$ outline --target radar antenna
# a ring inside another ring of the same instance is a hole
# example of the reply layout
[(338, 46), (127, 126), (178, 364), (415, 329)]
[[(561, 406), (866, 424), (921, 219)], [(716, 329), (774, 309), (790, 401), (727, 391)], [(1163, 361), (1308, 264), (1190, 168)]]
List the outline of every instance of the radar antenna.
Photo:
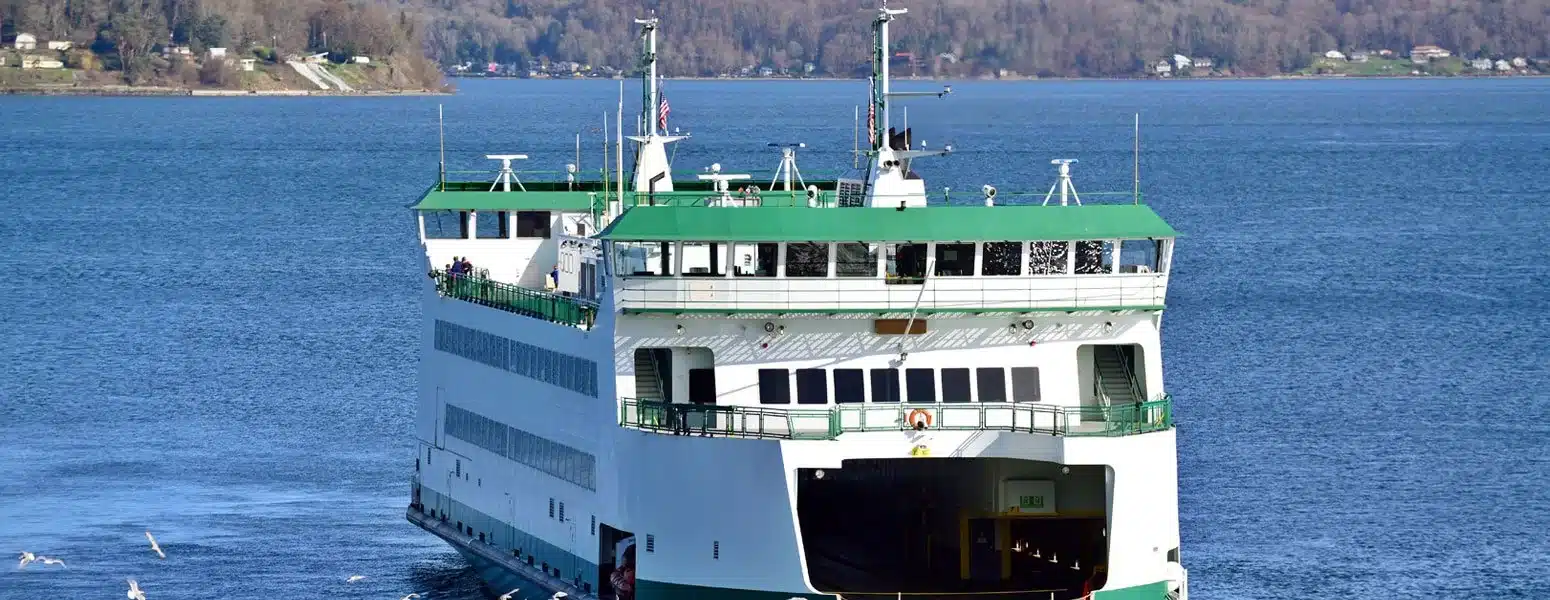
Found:
[(510, 192), (512, 183), (515, 182), (520, 190), (526, 191), (524, 186), (516, 176), (512, 167), (512, 160), (524, 160), (529, 157), (524, 154), (506, 154), (502, 155), (486, 155), (486, 159), (500, 160), (503, 165), (489, 191), (494, 191), (497, 186), (502, 187), (502, 191)]
[(1078, 206), (1082, 205), (1070, 177), (1070, 165), (1079, 161), (1075, 159), (1054, 159), (1050, 163), (1058, 166), (1059, 176), (1055, 184), (1051, 187), (1042, 204), (1048, 206), (1058, 188), (1060, 205), (1068, 206), (1068, 195)]
[(805, 188), (806, 184), (796, 164), (795, 154), (797, 149), (805, 147), (805, 143), (770, 143), (768, 147), (780, 147), (782, 154), (782, 160), (775, 173), (770, 185), (770, 189), (776, 189), (776, 182), (783, 181), (785, 191), (789, 192), (794, 190), (793, 183), (793, 176), (801, 187)]
[(734, 200), (729, 191), (729, 181), (751, 180), (750, 174), (721, 174), (721, 164), (715, 163), (709, 167), (709, 173), (696, 175), (698, 179), (704, 181), (713, 181), (714, 190), (719, 193), (717, 206), (739, 206), (747, 203), (745, 199)]

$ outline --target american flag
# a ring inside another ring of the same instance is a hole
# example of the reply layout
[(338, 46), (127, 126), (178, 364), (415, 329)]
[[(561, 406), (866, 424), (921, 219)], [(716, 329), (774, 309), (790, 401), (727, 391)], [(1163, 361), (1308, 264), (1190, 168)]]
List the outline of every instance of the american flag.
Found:
[(659, 93), (660, 101), (658, 111), (658, 122), (659, 128), (665, 131), (667, 127), (667, 119), (670, 112), (669, 103), (664, 94)]
[(867, 125), (869, 140), (869, 144), (875, 149), (877, 146), (877, 135), (875, 123), (876, 97), (875, 79), (873, 79), (873, 85), (869, 94), (869, 103)]

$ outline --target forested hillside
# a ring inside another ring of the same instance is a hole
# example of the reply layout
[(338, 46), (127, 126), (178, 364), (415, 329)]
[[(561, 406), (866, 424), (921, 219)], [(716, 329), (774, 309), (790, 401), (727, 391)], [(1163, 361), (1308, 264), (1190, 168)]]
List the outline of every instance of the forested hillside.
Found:
[[(938, 67), (936, 56), (948, 52), (960, 60), (939, 67), (961, 75), (1005, 70), (1044, 75), (1130, 76), (1143, 70), (1143, 65), (1176, 53), (1214, 58), (1218, 64), (1246, 74), (1285, 72), (1308, 65), (1313, 54), (1335, 49), (1408, 50), (1412, 45), (1435, 44), (1470, 57), (1478, 53), (1533, 57), (1550, 55), (1550, 1), (1536, 0), (894, 0), (911, 11), (894, 24), (894, 50), (925, 58), (926, 68)], [(711, 76), (751, 65), (795, 69), (811, 61), (820, 73), (845, 76), (864, 68), (870, 48), (869, 19), (876, 0), (633, 0), (426, 0), (428, 48), (442, 62), (523, 62), (540, 58), (625, 67), (633, 63), (632, 20), (654, 6), (663, 21), (663, 65), (670, 74)]]
[(196, 58), (210, 47), (228, 47), (237, 56), (265, 58), (271, 62), (290, 54), (329, 52), (337, 57), (368, 55), (390, 65), (403, 83), (435, 87), (440, 73), (426, 57), (422, 31), (424, 7), (405, 7), (401, 11), (386, 4), (348, 0), (0, 0), (0, 38), (8, 42), (24, 31), (42, 40), (69, 40), (78, 48), (91, 50), (107, 64), (69, 66), (102, 68), (123, 72), (132, 83), (165, 72), (169, 64), (156, 52), (165, 46), (189, 46)]
[[(868, 26), (875, 0), (145, 0), (0, 0), (0, 36), (28, 30), (45, 39), (66, 38), (119, 52), (130, 71), (159, 43), (274, 47), (283, 52), (321, 51), (390, 55), (424, 54), (442, 64), (499, 62), (527, 66), (546, 60), (631, 69), (637, 49), (631, 20), (655, 9), (662, 20), (662, 64), (667, 75), (714, 76), (750, 66), (797, 70), (812, 62), (817, 74), (848, 76), (864, 70), (870, 46)], [(926, 73), (972, 75), (1005, 69), (1031, 75), (1133, 76), (1147, 64), (1175, 54), (1213, 58), (1218, 66), (1243, 75), (1285, 72), (1307, 66), (1315, 55), (1329, 50), (1380, 49), (1407, 50), (1413, 45), (1436, 44), (1463, 56), (1550, 56), (1550, 2), (1539, 0), (907, 0), (893, 2), (912, 11), (896, 23), (894, 51), (913, 53)]]

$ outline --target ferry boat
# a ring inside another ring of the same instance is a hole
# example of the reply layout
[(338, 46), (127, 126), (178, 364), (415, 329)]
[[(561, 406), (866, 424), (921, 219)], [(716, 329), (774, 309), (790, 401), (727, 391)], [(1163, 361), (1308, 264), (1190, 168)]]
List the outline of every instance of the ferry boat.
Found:
[(675, 182), (665, 147), (684, 138), (668, 134), (656, 82), (656, 18), (641, 20), (643, 107), (628, 190), (619, 154), (617, 172), (544, 181), (520, 177), (507, 154), (494, 181), (447, 181), (444, 174), (414, 205), (426, 266), (414, 468), (407, 519), (456, 548), (497, 594), (518, 588), (516, 597), (639, 600), (882, 598), (1186, 599), (1188, 574), (1181, 563), (1173, 402), (1164, 385), (1159, 333), (1176, 232), (1137, 196), (1123, 204), (1082, 204), (1070, 181), (1070, 161), (1057, 160), (1059, 177), (1042, 204), (1004, 204), (988, 184), (968, 205), (931, 201), (911, 162), (947, 152), (917, 149), (888, 122), (895, 93), (889, 84), (889, 24), (907, 11), (884, 4), (876, 13), (866, 164), (835, 180), (804, 181), (794, 167), (794, 148), (781, 147), (784, 176), (767, 191), (720, 169)]

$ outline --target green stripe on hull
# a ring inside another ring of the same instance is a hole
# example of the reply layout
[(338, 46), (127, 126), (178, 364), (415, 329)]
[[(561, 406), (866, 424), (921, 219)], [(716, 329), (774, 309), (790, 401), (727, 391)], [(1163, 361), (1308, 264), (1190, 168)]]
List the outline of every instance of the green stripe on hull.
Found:
[(1165, 580), (1153, 583), (1113, 590), (1103, 590), (1094, 593), (1094, 600), (1161, 600), (1166, 599), (1169, 585)]
[(820, 594), (779, 592), (701, 586), (661, 582), (637, 579), (636, 600), (786, 600), (794, 598), (800, 598), (808, 600), (833, 600), (838, 596)]

